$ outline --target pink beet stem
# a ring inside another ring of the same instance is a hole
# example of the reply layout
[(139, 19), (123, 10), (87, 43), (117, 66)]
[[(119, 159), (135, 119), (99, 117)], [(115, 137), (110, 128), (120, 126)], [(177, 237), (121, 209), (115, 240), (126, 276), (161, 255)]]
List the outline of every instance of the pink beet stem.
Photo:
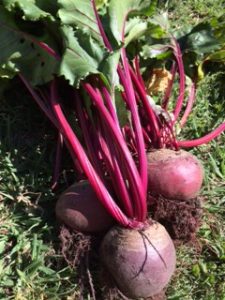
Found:
[(134, 65), (136, 74), (139, 81), (143, 89), (145, 90), (145, 84), (143, 78), (141, 74), (139, 61), (139, 57), (137, 56), (135, 56), (134, 61)]
[(29, 83), (24, 76), (20, 73), (18, 75), (26, 87), (33, 98), (39, 106), (41, 109), (54, 125), (58, 128), (58, 123), (52, 112), (47, 106), (39, 95), (37, 94)]
[(95, 0), (91, 0), (91, 1), (95, 15), (98, 25), (99, 29), (105, 45), (108, 49), (108, 50), (112, 51), (113, 50), (111, 45), (107, 37), (102, 24), (97, 11), (95, 3)]
[(128, 171), (128, 175), (130, 180), (130, 186), (133, 191), (134, 200), (137, 207), (138, 220), (143, 221), (141, 216), (142, 214), (141, 202), (145, 200), (145, 195), (141, 179), (134, 162), (121, 133), (115, 125), (113, 120), (111, 116), (105, 107), (101, 98), (98, 93), (97, 94), (91, 85), (87, 83), (83, 83), (84, 88), (89, 95), (92, 100), (95, 104), (99, 111), (103, 120), (108, 127), (111, 133), (114, 138), (119, 150), (124, 158), (124, 163)]
[(219, 135), (225, 130), (225, 122), (223, 123), (210, 133), (200, 138), (192, 140), (182, 141), (177, 141), (177, 145), (180, 147), (187, 148), (201, 146), (199, 145), (205, 144), (211, 141), (217, 137)]
[[(131, 202), (123, 176), (121, 170), (123, 170), (123, 161), (119, 161), (120, 156), (115, 146), (112, 141), (112, 137), (106, 129), (107, 127), (102, 124), (101, 120), (101, 116), (98, 111), (95, 111), (95, 115), (98, 116), (98, 128), (97, 133), (98, 131), (97, 137), (101, 146), (102, 153), (113, 184), (115, 193), (117, 194), (118, 198), (122, 205), (126, 214), (129, 218), (133, 218), (134, 216), (133, 208)], [(98, 95), (101, 97), (100, 91), (98, 91)], [(121, 131), (119, 125), (117, 130)]]
[(67, 139), (70, 144), (74, 154), (77, 158), (89, 181), (99, 200), (113, 218), (120, 224), (126, 227), (129, 226), (131, 222), (129, 220), (120, 209), (112, 198), (109, 192), (94, 169), (85, 152), (79, 141), (71, 128), (64, 115), (61, 109), (56, 92), (55, 80), (53, 81), (51, 87), (51, 96), (50, 98), (53, 110), (58, 121), (60, 125), (60, 129), (62, 133)]
[(148, 116), (148, 118), (151, 128), (155, 129), (154, 130), (154, 134), (157, 138), (158, 139), (160, 135), (159, 131), (159, 127), (158, 122), (159, 121), (155, 115), (147, 98), (147, 95), (145, 91), (142, 87), (132, 68), (130, 66), (130, 71), (131, 77), (133, 81), (139, 95), (144, 107), (145, 111)]
[(185, 74), (183, 62), (182, 57), (182, 53), (180, 49), (180, 47), (178, 43), (175, 39), (176, 38), (172, 38), (172, 40), (174, 44), (174, 46), (172, 47), (174, 55), (177, 61), (178, 68), (180, 79), (179, 91), (179, 95), (177, 99), (175, 108), (173, 114), (174, 114), (174, 118), (173, 122), (174, 124), (179, 116), (183, 104), (185, 92)]
[(142, 128), (137, 108), (136, 100), (134, 91), (130, 76), (129, 67), (126, 55), (125, 49), (123, 47), (122, 52), (122, 57), (124, 68), (124, 73), (122, 73), (123, 71), (119, 71), (120, 78), (124, 88), (127, 98), (128, 105), (131, 112), (132, 121), (136, 138), (135, 139), (137, 146), (137, 150), (139, 162), (139, 172), (142, 179), (143, 186), (144, 192), (145, 194), (147, 191), (147, 160), (145, 150), (145, 145), (143, 136), (142, 132)]
[[(36, 102), (40, 108), (45, 114), (57, 129), (59, 130), (60, 126), (51, 109), (51, 108), (48, 107), (47, 102), (48, 104), (48, 99), (46, 99), (47, 96), (44, 95), (44, 93), (42, 93), (42, 96), (45, 97), (43, 100), (31, 86), (24, 76), (20, 73), (19, 76), (22, 81), (30, 93), (33, 98)], [(81, 172), (80, 167), (78, 162), (77, 161), (76, 157), (74, 157), (71, 147), (66, 138), (64, 138), (64, 140), (67, 146), (68, 150), (69, 150), (75, 166), (77, 169), (80, 174)]]
[(88, 123), (87, 116), (85, 113), (85, 112), (82, 107), (82, 103), (81, 98), (76, 94), (78, 93), (74, 93), (74, 105), (75, 105), (78, 118), (82, 132), (82, 134), (84, 138), (88, 153), (92, 163), (96, 171), (100, 177), (103, 182), (104, 180), (104, 175), (102, 171), (102, 166), (100, 162), (96, 152), (93, 145), (91, 136), (90, 135), (90, 131), (88, 128)]
[[(125, 47), (122, 47), (121, 52), (122, 61), (124, 72), (119, 66), (118, 68), (120, 80), (122, 81), (125, 93), (127, 97), (128, 107), (130, 108), (133, 126), (135, 134), (135, 139), (137, 147), (137, 151), (139, 163), (139, 171), (142, 183), (143, 192), (145, 196), (147, 192), (147, 184), (148, 180), (147, 169), (147, 157), (145, 151), (145, 145), (144, 138), (142, 133), (142, 129), (141, 122), (139, 117), (138, 110), (136, 102), (135, 93), (130, 74), (129, 69), (129, 65), (126, 53)], [(147, 212), (146, 197), (139, 199), (140, 203), (134, 202), (139, 212), (139, 203), (140, 205), (140, 217), (142, 221), (146, 219)], [(122, 40), (124, 43), (125, 35), (125, 27), (127, 15), (126, 15), (123, 21)], [(124, 75), (121, 77), (122, 73)]]
[(115, 123), (119, 130), (120, 130), (119, 122), (116, 112), (114, 105), (113, 107), (111, 96), (109, 92), (105, 86), (102, 86), (101, 89), (103, 95), (105, 100), (106, 105)]
[(124, 167), (123, 169), (123, 163), (121, 160), (120, 154), (117, 150), (114, 143), (113, 144), (112, 138), (105, 126), (104, 127), (104, 123), (102, 126), (104, 138), (110, 155), (113, 168), (109, 168), (110, 176), (112, 180), (114, 188), (114, 190), (118, 197), (118, 199), (123, 207), (126, 214), (129, 218), (133, 218), (134, 217), (134, 213), (132, 204), (128, 190), (126, 184), (126, 178), (124, 179), (125, 174), (121, 174), (126, 172)]
[(195, 99), (196, 92), (195, 85), (193, 82), (190, 89), (190, 93), (187, 104), (185, 111), (180, 121), (180, 127), (182, 128), (186, 124), (188, 117), (190, 114), (192, 110), (192, 109)]
[(48, 45), (46, 43), (37, 41), (33, 39), (32, 40), (33, 42), (37, 44), (44, 50), (47, 52), (57, 60), (60, 60), (61, 58), (57, 52)]
[(168, 109), (168, 106), (171, 94), (174, 81), (177, 69), (176, 63), (173, 63), (171, 70), (172, 77), (166, 90), (163, 100), (162, 104), (162, 108), (166, 110)]
[[(134, 120), (134, 126), (136, 134), (138, 155), (139, 157), (140, 172), (142, 180), (144, 192), (146, 193), (147, 189), (147, 161), (144, 148), (144, 140), (143, 136), (141, 132), (141, 127), (138, 115), (135, 111), (136, 111), (136, 103), (133, 88), (130, 77), (128, 65), (125, 50), (125, 48), (122, 48), (122, 58), (126, 76), (124, 83), (125, 84), (124, 88), (129, 100), (129, 105), (132, 112), (132, 116)], [(96, 8), (95, 1), (91, 0), (95, 14), (99, 29), (103, 38), (104, 43), (107, 48), (111, 51), (113, 50), (111, 45), (106, 35), (100, 19)], [(145, 199), (145, 204), (143, 203), (142, 202), (143, 210), (143, 216), (144, 214), (146, 218), (147, 209), (146, 206), (146, 200)], [(123, 32), (122, 34), (124, 40), (124, 34), (125, 24), (127, 16), (126, 16), (124, 20)], [(120, 75), (121, 75), (122, 71), (120, 66), (119, 65), (118, 70)]]

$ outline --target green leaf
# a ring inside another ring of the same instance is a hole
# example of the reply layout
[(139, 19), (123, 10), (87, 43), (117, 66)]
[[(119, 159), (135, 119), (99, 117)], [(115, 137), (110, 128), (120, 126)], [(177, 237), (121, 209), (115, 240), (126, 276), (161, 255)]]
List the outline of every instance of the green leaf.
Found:
[(97, 9), (100, 9), (104, 6), (108, 4), (109, 0), (96, 0), (95, 2)]
[(220, 45), (214, 34), (211, 26), (207, 23), (201, 23), (196, 26), (187, 34), (181, 38), (179, 40), (182, 50), (191, 51), (193, 51), (197, 53), (197, 54), (201, 54), (210, 53), (220, 48)]
[[(60, 67), (59, 74), (65, 77), (69, 82), (72, 85), (78, 86), (81, 80), (88, 76), (90, 74), (95, 74), (99, 73), (98, 68), (99, 61), (103, 58), (103, 54), (102, 50), (97, 43), (94, 43), (92, 38), (87, 36), (85, 37), (86, 47), (84, 44), (84, 39), (83, 41), (83, 45), (81, 46), (78, 40), (72, 27), (68, 26), (63, 26), (61, 29), (65, 50), (62, 58), (62, 62)], [(93, 56), (89, 55), (92, 51)], [(86, 50), (88, 49), (89, 53)]]
[(111, 0), (110, 3), (109, 7), (110, 25), (111, 30), (113, 34), (113, 35), (118, 42), (119, 45), (121, 41), (122, 43), (122, 35), (124, 24), (125, 21), (127, 16), (131, 11), (140, 9), (140, 6), (142, 1), (140, 0), (125, 0), (121, 1), (115, 0)]
[(120, 49), (113, 52), (110, 52), (106, 49), (89, 35), (85, 34), (84, 34), (79, 30), (75, 32), (75, 35), (78, 40), (81, 47), (87, 52), (90, 57), (94, 59), (97, 64), (97, 67), (100, 74), (101, 72), (101, 76), (107, 85), (112, 86), (113, 86), (117, 85), (119, 81), (117, 71), (117, 67), (119, 62), (120, 54)]
[(115, 105), (117, 114), (119, 121), (121, 127), (123, 127), (128, 124), (131, 116), (130, 117), (130, 113), (127, 109), (124, 100), (122, 99), (121, 92), (120, 90), (116, 89), (115, 94)]
[(145, 33), (148, 27), (147, 21), (141, 19), (137, 17), (130, 19), (126, 24), (126, 30), (125, 45), (127, 45), (132, 41), (137, 39)]
[(158, 3), (158, 0), (152, 0), (150, 4), (149, 4), (143, 9), (142, 10), (142, 14), (144, 14), (144, 15), (149, 17), (153, 15), (156, 11)]
[(204, 261), (201, 260), (199, 263), (199, 266), (202, 273), (206, 275), (208, 274), (208, 270), (207, 265)]
[[(149, 35), (154, 34), (158, 31), (160, 31), (160, 36), (165, 35), (165, 33), (161, 26), (161, 15), (159, 20), (151, 19), (145, 17), (147, 16), (151, 16), (155, 11), (157, 5), (157, 1), (152, 0), (149, 5), (149, 1), (127, 1), (123, 2), (123, 7), (117, 3), (117, 7), (111, 0), (109, 11), (111, 23), (111, 29), (114, 34), (114, 36), (118, 41), (122, 41), (122, 33), (125, 19), (130, 12), (132, 12), (132, 17), (127, 19), (125, 26), (125, 45), (127, 45), (132, 41), (139, 38), (144, 35), (147, 30)], [(155, 21), (157, 24), (156, 26), (154, 23)], [(160, 22), (160, 25), (157, 23)], [(158, 36), (159, 32), (157, 32)]]
[[(54, 18), (50, 13), (45, 11), (38, 6), (35, 0), (2, 0), (2, 5), (9, 11), (15, 11), (16, 9), (20, 9), (23, 13), (23, 18), (26, 20), (36, 21), (42, 19), (46, 19), (54, 20)], [(49, 0), (45, 0), (45, 2), (49, 3), (51, 1)]]
[(105, 57), (102, 61), (99, 67), (99, 71), (101, 72), (101, 76), (104, 77), (104, 80), (106, 84), (112, 91), (113, 89), (113, 88), (119, 84), (119, 79), (117, 71), (117, 67), (119, 63), (120, 55), (120, 50), (118, 50), (111, 53), (107, 53)]
[(63, 26), (61, 29), (64, 42), (64, 52), (59, 72), (59, 76), (64, 76), (69, 82), (72, 85), (79, 86), (80, 81), (86, 77), (91, 74), (99, 74), (109, 86), (117, 84), (118, 80), (116, 71), (119, 60), (120, 54), (119, 50), (112, 53), (109, 52), (89, 35), (84, 34), (80, 31), (74, 31), (72, 27), (68, 26)]
[(161, 44), (156, 44), (152, 45), (145, 45), (143, 46), (141, 54), (144, 59), (151, 58), (161, 59), (165, 59), (171, 56), (171, 52), (172, 52), (166, 44), (165, 45)]
[(40, 265), (39, 270), (47, 275), (50, 275), (51, 276), (56, 273), (55, 271), (48, 267), (42, 266), (41, 267)]
[(154, 16), (155, 17), (151, 18), (151, 23), (157, 26), (158, 27), (162, 28), (164, 32), (168, 33), (170, 29), (170, 25), (169, 21), (168, 14), (167, 12), (163, 12), (159, 14)]
[(161, 39), (160, 43), (162, 40), (169, 41), (170, 37), (169, 32), (169, 24), (168, 17), (167, 13), (162, 13), (162, 14), (154, 16), (155, 17), (144, 19), (139, 17), (133, 18), (127, 21), (126, 26), (126, 37), (125, 41), (127, 45), (130, 40), (138, 39), (143, 36), (146, 38), (144, 40), (145, 42), (144, 46), (154, 46), (154, 44), (153, 44), (155, 39)]
[[(20, 31), (14, 20), (9, 13), (0, 6), (0, 27), (1, 25), (0, 38), (1, 41), (0, 46), (0, 71), (1, 77), (5, 78), (6, 77), (10, 78), (19, 72), (22, 72), (23, 75), (30, 80), (32, 84), (36, 85), (45, 83), (51, 80), (54, 73), (56, 72), (58, 63), (55, 58), (48, 54), (39, 44), (39, 40), (32, 36), (27, 34)], [(42, 42), (50, 43), (50, 39), (47, 35), (41, 37)]]
[(221, 62), (225, 62), (225, 49), (221, 49), (221, 50), (215, 52), (206, 57), (204, 61), (208, 61), (211, 60), (209, 61)]
[(27, 278), (25, 273), (18, 269), (16, 269), (16, 271), (18, 275), (22, 282), (23, 281), (25, 283), (27, 283), (28, 278)]
[(225, 17), (224, 12), (219, 18), (215, 18), (211, 19), (210, 24), (212, 28), (213, 32), (215, 36), (220, 42), (222, 44), (224, 44), (225, 42)]
[(101, 44), (103, 45), (103, 41), (98, 26), (93, 8), (90, 0), (58, 0), (60, 7), (59, 12), (58, 10), (58, 15), (63, 25), (69, 25), (71, 26), (75, 29), (79, 28), (81, 30), (86, 34), (88, 34), (91, 36)]
[(0, 78), (5, 79), (12, 79), (15, 75), (14, 71), (10, 71), (10, 68), (5, 65), (7, 64), (2, 64), (4, 65), (0, 66)]
[(168, 32), (163, 28), (159, 25), (152, 24), (150, 21), (150, 24), (149, 24), (146, 36), (151, 37), (153, 39), (168, 39)]
[(222, 179), (224, 179), (224, 177), (219, 168), (216, 161), (210, 153), (209, 152), (210, 162), (210, 163), (212, 167), (215, 174)]
[(42, 10), (49, 13), (53, 16), (55, 17), (57, 13), (59, 8), (58, 1), (46, 0), (35, 0), (36, 5)]

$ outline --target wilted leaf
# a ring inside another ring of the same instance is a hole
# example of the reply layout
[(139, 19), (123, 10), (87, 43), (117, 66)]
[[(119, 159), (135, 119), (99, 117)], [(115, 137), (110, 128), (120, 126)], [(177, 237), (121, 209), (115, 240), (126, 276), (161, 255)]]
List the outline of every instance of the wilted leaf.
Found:
[(147, 88), (147, 92), (149, 95), (153, 94), (157, 94), (160, 92), (164, 92), (167, 88), (172, 79), (172, 75), (170, 72), (163, 68), (157, 68), (153, 69), (150, 77), (146, 84)]

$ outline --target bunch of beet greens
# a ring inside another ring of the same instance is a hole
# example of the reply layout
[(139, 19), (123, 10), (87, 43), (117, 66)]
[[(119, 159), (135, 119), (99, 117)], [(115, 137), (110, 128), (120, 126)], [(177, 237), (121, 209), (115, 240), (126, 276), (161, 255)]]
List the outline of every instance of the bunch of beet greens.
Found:
[[(0, 6), (1, 28), (0, 36), (4, 43), (0, 61), (1, 72), (8, 78), (18, 74), (34, 99), (59, 132), (55, 178), (57, 179), (59, 171), (58, 167), (61, 154), (62, 144), (66, 145), (73, 160), (76, 172), (84, 174), (87, 179), (74, 184), (60, 197), (56, 207), (57, 217), (68, 226), (77, 231), (92, 233), (108, 231), (104, 238), (100, 248), (102, 261), (123, 293), (130, 298), (146, 298), (157, 294), (167, 285), (175, 269), (176, 256), (172, 240), (163, 226), (148, 218), (147, 205), (147, 192), (156, 197), (162, 196), (167, 199), (188, 200), (196, 197), (201, 187), (203, 176), (202, 166), (194, 156), (179, 148), (194, 147), (210, 141), (225, 129), (225, 122), (211, 133), (202, 138), (191, 141), (177, 141), (175, 124), (179, 123), (183, 127), (191, 111), (194, 100), (196, 86), (192, 83), (186, 107), (183, 108), (186, 85), (182, 55), (179, 44), (173, 36), (169, 36), (167, 47), (172, 51), (171, 79), (166, 89), (161, 106), (156, 106), (148, 93), (139, 65), (139, 56), (134, 57), (132, 64), (126, 50), (128, 43), (142, 36), (151, 24), (149, 19), (152, 9), (148, 1), (135, 0), (109, 1), (109, 6), (103, 17), (98, 14), (94, 0), (58, 0), (53, 8), (49, 0), (37, 6), (31, 3), (25, 10), (24, 1), (7, 3)], [(172, 112), (168, 109), (174, 79), (177, 73), (179, 77), (179, 94)], [(133, 32), (132, 23), (141, 25)], [(40, 33), (35, 25), (40, 24)], [(35, 24), (33, 29), (26, 25)], [(11, 53), (21, 53), (17, 56)]]

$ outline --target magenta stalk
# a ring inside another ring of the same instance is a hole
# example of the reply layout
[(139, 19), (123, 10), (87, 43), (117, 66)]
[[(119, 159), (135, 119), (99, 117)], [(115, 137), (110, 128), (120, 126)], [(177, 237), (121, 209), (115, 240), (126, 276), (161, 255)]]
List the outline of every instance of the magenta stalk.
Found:
[(127, 176), (129, 176), (130, 182), (130, 187), (133, 191), (134, 198), (135, 204), (137, 208), (138, 221), (143, 221), (144, 217), (147, 213), (147, 207), (143, 207), (143, 203), (147, 204), (146, 203), (146, 195), (144, 192), (143, 185), (139, 174), (137, 170), (136, 166), (123, 138), (122, 134), (117, 128), (111, 116), (103, 104), (102, 99), (99, 94), (95, 92), (91, 85), (87, 83), (83, 83), (84, 88), (98, 109), (105, 123), (108, 127), (115, 139), (115, 141), (119, 147), (118, 149), (124, 157), (124, 163), (128, 171)]
[(180, 127), (182, 128), (186, 124), (188, 117), (190, 114), (192, 110), (193, 105), (195, 100), (196, 90), (195, 85), (193, 82), (190, 89), (190, 92), (186, 108), (184, 113), (180, 121)]
[(182, 53), (180, 49), (180, 47), (178, 43), (175, 39), (176, 38), (172, 38), (173, 44), (174, 44), (172, 47), (174, 55), (177, 61), (178, 68), (180, 79), (179, 91), (179, 95), (177, 99), (175, 108), (173, 113), (174, 115), (173, 123), (175, 123), (177, 119), (179, 116), (183, 104), (185, 92), (185, 75), (183, 62), (182, 57)]
[(225, 122), (223, 123), (210, 133), (200, 138), (192, 140), (182, 141), (177, 141), (177, 145), (180, 147), (187, 148), (196, 147), (205, 144), (209, 143), (211, 141), (221, 134), (224, 130), (225, 132)]
[(84, 150), (76, 136), (67, 121), (62, 111), (57, 99), (58, 99), (56, 92), (55, 82), (53, 82), (51, 86), (51, 96), (50, 98), (53, 110), (58, 121), (60, 125), (60, 129), (62, 133), (67, 139), (75, 156), (77, 157), (80, 164), (92, 186), (99, 200), (106, 209), (111, 216), (120, 224), (126, 227), (132, 226), (132, 222), (127, 218), (112, 198), (109, 192), (94, 169), (87, 156)]
[(125, 92), (127, 96), (127, 100), (131, 113), (136, 139), (137, 146), (137, 150), (139, 162), (140, 175), (142, 180), (144, 191), (145, 194), (147, 191), (147, 160), (145, 152), (145, 146), (140, 119), (138, 114), (137, 105), (135, 97), (135, 95), (132, 83), (129, 70), (129, 65), (127, 60), (125, 48), (122, 48), (122, 58), (124, 69), (124, 73), (122, 76), (122, 71), (123, 70), (119, 71), (120, 78), (123, 84)]

